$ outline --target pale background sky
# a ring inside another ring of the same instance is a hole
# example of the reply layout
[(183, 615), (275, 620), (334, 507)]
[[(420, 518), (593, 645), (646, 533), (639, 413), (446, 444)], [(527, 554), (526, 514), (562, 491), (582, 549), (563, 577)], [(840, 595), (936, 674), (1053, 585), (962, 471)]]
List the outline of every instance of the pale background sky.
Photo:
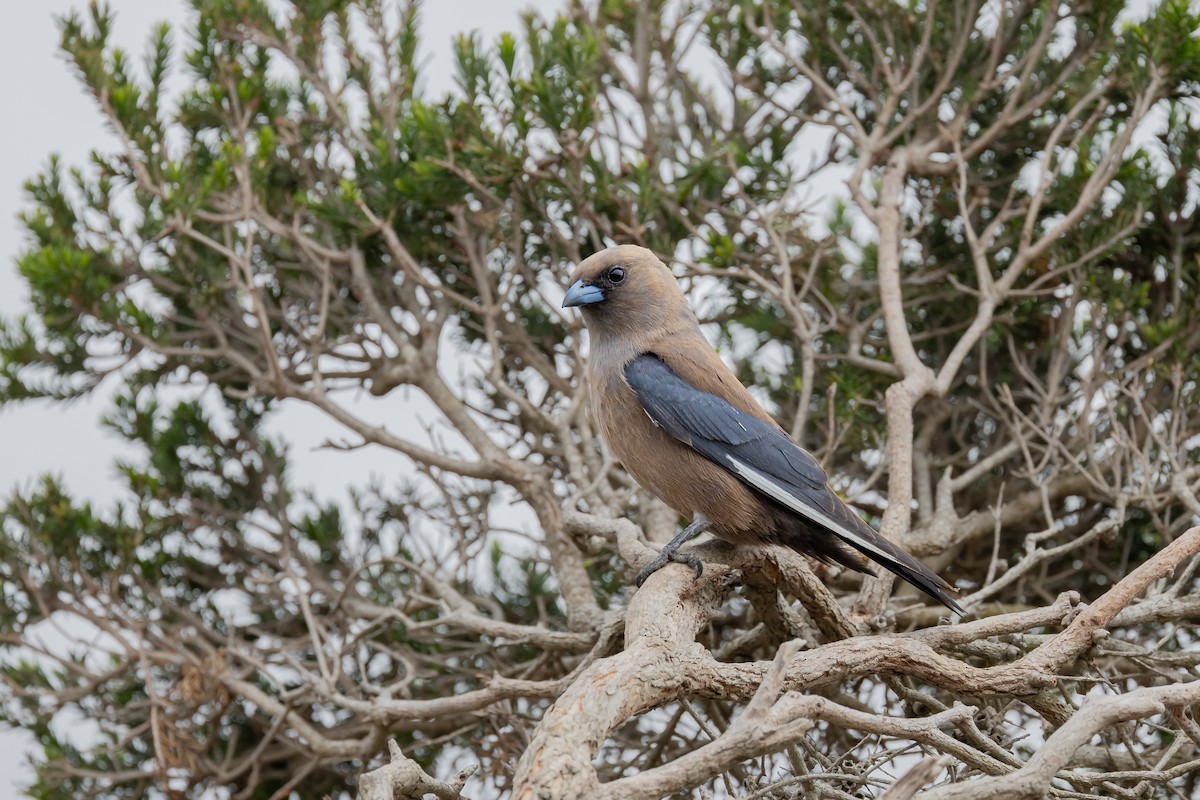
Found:
[[(58, 52), (59, 33), (54, 18), (76, 8), (86, 12), (86, 0), (45, 0), (27, 3), (8, 3), (0, 34), (0, 108), (8, 109), (7, 122), (0, 129), (0, 242), (0, 315), (9, 317), (27, 310), (28, 296), (13, 263), (23, 241), (16, 215), (26, 207), (21, 184), (45, 166), (51, 153), (61, 154), (65, 167), (86, 165), (89, 150), (114, 147), (115, 139), (104, 129), (98, 112)], [(0, 496), (7, 497), (15, 488), (29, 488), (37, 477), (49, 471), (60, 476), (75, 495), (103, 505), (118, 486), (113, 461), (124, 450), (120, 440), (99, 427), (99, 419), (108, 409), (108, 392), (67, 406), (34, 403), (0, 410)], [(563, 4), (558, 0), (443, 0), (425, 3), (421, 12), (424, 69), (422, 85), (427, 92), (438, 96), (452, 87), (451, 37), (460, 31), (477, 30), (489, 44), (500, 32), (519, 30), (519, 12), (533, 8), (546, 15)], [(395, 456), (369, 451), (348, 455), (315, 448), (339, 430), (314, 412), (295, 409), (272, 426), (290, 439), (296, 484), (317, 487), (324, 496), (339, 494), (345, 486), (398, 468)], [(187, 19), (187, 4), (173, 0), (110, 0), (117, 13), (113, 42), (140, 58), (153, 24), (165, 20), (175, 27)], [(31, 778), (25, 763), (31, 741), (19, 732), (0, 731), (0, 800), (22, 797), (19, 787)]]

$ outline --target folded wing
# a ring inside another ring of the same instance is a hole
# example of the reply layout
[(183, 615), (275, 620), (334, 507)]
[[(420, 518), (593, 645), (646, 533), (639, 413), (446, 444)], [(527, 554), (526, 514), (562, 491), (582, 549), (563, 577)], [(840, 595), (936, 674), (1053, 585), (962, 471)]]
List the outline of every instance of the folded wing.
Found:
[(803, 517), (813, 528), (824, 530), (901, 577), (952, 610), (963, 612), (949, 594), (953, 588), (921, 563), (877, 533), (842, 502), (828, 486), (826, 474), (814, 457), (790, 439), (781, 429), (739, 410), (722, 398), (693, 387), (654, 354), (643, 354), (625, 366), (624, 375), (648, 416), (669, 435), (733, 474), (751, 489)]

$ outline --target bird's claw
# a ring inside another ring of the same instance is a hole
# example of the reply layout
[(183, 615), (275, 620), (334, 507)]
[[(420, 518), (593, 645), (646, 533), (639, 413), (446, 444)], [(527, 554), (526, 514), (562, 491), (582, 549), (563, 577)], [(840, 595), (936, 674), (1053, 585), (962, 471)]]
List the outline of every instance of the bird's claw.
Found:
[(673, 562), (688, 565), (694, 570), (696, 579), (700, 578), (703, 573), (703, 562), (698, 556), (688, 553), (681, 553), (675, 550), (664, 549), (654, 560), (639, 572), (635, 580), (636, 586), (640, 588), (643, 584), (652, 574), (668, 564)]

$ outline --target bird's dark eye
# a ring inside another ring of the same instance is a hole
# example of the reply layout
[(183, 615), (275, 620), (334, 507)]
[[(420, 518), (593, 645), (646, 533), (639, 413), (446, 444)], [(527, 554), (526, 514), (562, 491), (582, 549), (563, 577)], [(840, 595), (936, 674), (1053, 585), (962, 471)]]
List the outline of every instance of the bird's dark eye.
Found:
[(620, 267), (615, 267), (608, 271), (608, 278), (612, 284), (620, 284), (625, 278), (626, 274), (624, 269)]

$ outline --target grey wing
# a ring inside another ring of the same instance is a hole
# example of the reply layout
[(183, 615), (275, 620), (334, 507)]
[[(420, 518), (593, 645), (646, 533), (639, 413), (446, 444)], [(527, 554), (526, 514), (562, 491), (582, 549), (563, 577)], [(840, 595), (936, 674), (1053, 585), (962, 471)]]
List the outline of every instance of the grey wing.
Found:
[(726, 469), (751, 488), (800, 514), (819, 526), (846, 538), (859, 538), (858, 526), (844, 516), (844, 505), (827, 487), (827, 475), (813, 456), (793, 442), (781, 429), (737, 409), (724, 399), (696, 388), (680, 377), (660, 359), (652, 354), (642, 354), (625, 367), (625, 376), (646, 413), (664, 431), (716, 464)]
[(624, 369), (625, 377), (648, 416), (669, 435), (725, 469), (756, 492), (784, 506), (909, 581), (952, 609), (960, 610), (945, 591), (952, 588), (914, 558), (879, 535), (843, 503), (827, 486), (827, 476), (814, 457), (790, 439), (780, 428), (741, 411), (722, 398), (694, 387), (651, 352), (633, 359)]

